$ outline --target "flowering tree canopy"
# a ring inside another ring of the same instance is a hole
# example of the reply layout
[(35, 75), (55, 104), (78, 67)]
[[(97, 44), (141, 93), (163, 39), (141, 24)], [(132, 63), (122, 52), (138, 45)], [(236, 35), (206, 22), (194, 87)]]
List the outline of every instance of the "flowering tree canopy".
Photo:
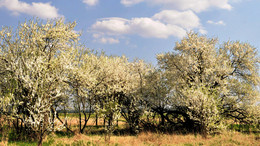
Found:
[(74, 32), (75, 23), (64, 24), (63, 20), (49, 21), (45, 24), (44, 24), (36, 20), (34, 21), (30, 21), (23, 23), (15, 30), (5, 27), (0, 32), (0, 45), (1, 77), (2, 79), (0, 87), (2, 96), (0, 100), (2, 106), (1, 110), (10, 116), (18, 118), (27, 126), (39, 134), (40, 143), (46, 131), (54, 130), (55, 103), (59, 102), (61, 98), (66, 97), (65, 92), (68, 86), (65, 82), (67, 80), (67, 74), (71, 67), (71, 59), (73, 59), (72, 53), (79, 35)]
[(180, 43), (176, 43), (176, 47), (174, 48), (174, 52), (158, 55), (159, 66), (164, 70), (169, 84), (174, 94), (173, 99), (173, 108), (178, 109), (182, 109), (188, 119), (193, 120), (193, 124), (199, 124), (201, 131), (210, 132), (221, 127), (222, 117), (232, 118), (241, 122), (249, 122), (248, 118), (252, 114), (250, 109), (255, 107), (257, 99), (259, 102), (259, 93), (258, 89), (260, 80), (258, 69), (259, 69), (259, 59), (255, 48), (246, 43), (234, 42), (227, 42), (217, 48), (217, 39), (211, 39), (204, 36), (200, 36), (195, 33), (189, 33), (187, 37), (183, 39)]

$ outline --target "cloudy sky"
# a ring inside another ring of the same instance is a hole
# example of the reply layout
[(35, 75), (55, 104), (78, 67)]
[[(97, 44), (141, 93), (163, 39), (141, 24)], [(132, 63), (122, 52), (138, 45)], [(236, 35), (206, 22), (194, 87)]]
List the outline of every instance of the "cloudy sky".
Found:
[(45, 20), (62, 17), (68, 22), (76, 21), (77, 25), (76, 30), (82, 32), (81, 41), (89, 48), (97, 50), (103, 50), (109, 55), (125, 55), (131, 59), (139, 58), (151, 63), (156, 64), (156, 54), (171, 51), (175, 45), (175, 41), (180, 41), (186, 34), (186, 32), (192, 30), (211, 37), (218, 37), (221, 42), (229, 40), (239, 40), (244, 42), (248, 42), (257, 48), (260, 48), (260, 0), (0, 0), (0, 25), (16, 27), (20, 23), (32, 18), (38, 17)]

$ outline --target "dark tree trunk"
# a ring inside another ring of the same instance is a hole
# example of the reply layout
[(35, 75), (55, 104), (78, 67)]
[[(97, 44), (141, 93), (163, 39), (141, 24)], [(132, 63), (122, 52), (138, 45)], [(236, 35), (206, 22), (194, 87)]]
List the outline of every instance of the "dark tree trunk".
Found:
[(96, 114), (96, 127), (98, 127), (98, 114)]
[(42, 146), (43, 137), (42, 133), (38, 135), (40, 136), (37, 138), (39, 138), (38, 141), (38, 146)]
[(88, 120), (89, 121), (91, 114), (92, 106), (90, 105), (88, 114), (87, 116), (86, 110), (83, 110), (84, 118), (84, 124), (82, 128), (80, 130), (81, 133), (83, 133), (85, 128), (86, 128), (87, 124)]
[[(67, 131), (69, 131), (74, 134), (74, 132), (68, 127), (67, 122), (66, 120), (64, 126), (66, 127)], [(56, 116), (59, 121), (63, 124), (64, 122), (60, 119), (58, 114), (59, 114), (58, 112)]]
[(81, 134), (81, 125), (82, 127), (81, 118), (81, 112), (79, 108), (79, 131)]
[(111, 118), (109, 118), (108, 122), (108, 126), (109, 126), (113, 125), (111, 123)]
[(162, 112), (161, 117), (161, 125), (164, 126), (165, 124), (165, 118)]

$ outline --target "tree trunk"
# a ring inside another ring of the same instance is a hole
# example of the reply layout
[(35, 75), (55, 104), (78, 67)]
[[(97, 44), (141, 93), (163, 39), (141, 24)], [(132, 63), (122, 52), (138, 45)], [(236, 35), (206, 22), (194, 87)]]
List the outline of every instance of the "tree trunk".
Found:
[(85, 112), (83, 112), (84, 116), (84, 124), (82, 128), (80, 129), (80, 133), (84, 133), (83, 132), (86, 126), (88, 120)]
[(165, 124), (165, 118), (162, 112), (161, 115), (161, 125), (164, 126)]
[(43, 137), (42, 134), (40, 134), (38, 142), (38, 146), (42, 146)]
[[(66, 127), (67, 131), (69, 131), (74, 134), (76, 134), (68, 127), (67, 120), (65, 120), (65, 122), (64, 126)], [(63, 124), (63, 121), (60, 119), (58, 114), (60, 113), (57, 113), (56, 116), (59, 121)]]
[(81, 113), (79, 109), (79, 131), (81, 134), (81, 124), (82, 126), (81, 121)]
[(112, 124), (111, 123), (111, 118), (109, 118), (108, 123), (109, 128)]
[(84, 110), (83, 108), (84, 120), (84, 124), (82, 128), (81, 129), (81, 133), (83, 133), (85, 128), (86, 128), (87, 124), (88, 120), (89, 121), (91, 114), (92, 106), (90, 106), (89, 109), (88, 115), (87, 117), (87, 113), (84, 107)]
[(96, 114), (96, 127), (98, 127), (98, 114)]

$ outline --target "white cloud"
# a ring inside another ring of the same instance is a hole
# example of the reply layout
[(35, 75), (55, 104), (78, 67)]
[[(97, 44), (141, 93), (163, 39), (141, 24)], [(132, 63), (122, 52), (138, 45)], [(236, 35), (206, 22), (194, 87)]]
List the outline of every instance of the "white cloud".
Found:
[(189, 31), (193, 29), (198, 29), (205, 34), (207, 32), (201, 27), (200, 20), (196, 14), (191, 11), (187, 11), (181, 12), (173, 10), (164, 10), (151, 17), (152, 18), (146, 17), (142, 17), (129, 19), (125, 19), (116, 17), (100, 19), (96, 23), (91, 26), (91, 30), (95, 33), (95, 36), (111, 36), (134, 35), (138, 35), (147, 38), (160, 38), (165, 39), (171, 36), (174, 36), (180, 38), (184, 37), (186, 35), (186, 31)]
[(217, 25), (224, 25), (222, 26), (226, 25), (222, 20), (215, 22), (211, 20), (208, 20), (207, 23)]
[(138, 3), (145, 1), (146, 0), (121, 0), (121, 4), (125, 5), (126, 6), (131, 6)]
[(22, 13), (27, 14), (32, 16), (36, 16), (45, 19), (51, 19), (59, 17), (61, 17), (62, 16), (58, 14), (58, 9), (53, 6), (52, 7), (50, 3), (32, 2), (32, 4), (28, 4), (28, 3), (17, 0), (0, 0), (0, 8), (3, 7), (4, 7), (10, 11), (15, 15), (18, 15)]
[(109, 37), (102, 37), (101, 39), (100, 37), (100, 42), (105, 44), (109, 43), (107, 44), (116, 44), (120, 42), (118, 41), (120, 40)]
[(200, 26), (200, 20), (198, 16), (190, 10), (182, 12), (177, 11), (173, 10), (164, 10), (154, 15), (153, 18), (161, 21), (165, 23), (170, 24), (176, 25), (184, 28), (191, 29), (195, 28), (199, 26)]
[(108, 18), (98, 21), (94, 24), (93, 24), (91, 28), (94, 33), (102, 36), (120, 36), (130, 34), (137, 35), (148, 38), (167, 38), (170, 36), (183, 37), (186, 33), (186, 31), (182, 28), (175, 25), (168, 25), (156, 20), (154, 20), (150, 18), (145, 17), (143, 18), (133, 18), (129, 20), (124, 19), (120, 18)]
[[(232, 9), (231, 3), (235, 1), (241, 1), (239, 0), (121, 0), (120, 3), (126, 6), (131, 6), (143, 2), (153, 6), (158, 6), (162, 8), (162, 11), (153, 15), (152, 17), (139, 17), (128, 19), (120, 18), (116, 17), (106, 18), (97, 20), (95, 24), (92, 25), (90, 29), (95, 35), (104, 43), (108, 43), (107, 38), (113, 37), (115, 38), (119, 38), (126, 35), (138, 35), (142, 37), (149, 38), (160, 38), (165, 39), (171, 36), (181, 38), (185, 36), (187, 31), (193, 30), (198, 31), (203, 34), (207, 34), (207, 30), (201, 25), (200, 20), (196, 13), (208, 10), (214, 8), (230, 10)], [(215, 22), (211, 21), (206, 22), (217, 25), (224, 25), (226, 24), (222, 21)]]
[(130, 29), (129, 33), (132, 33), (140, 35), (140, 36), (150, 38), (150, 37), (157, 38), (168, 38), (169, 36), (173, 36), (181, 38), (186, 34), (186, 31), (182, 28), (176, 25), (166, 24), (163, 23), (157, 20), (154, 20), (150, 18), (134, 18), (130, 20), (130, 24), (129, 25)]
[(91, 26), (92, 30), (104, 33), (110, 35), (115, 35), (119, 34), (119, 35), (123, 34), (127, 34), (129, 31), (129, 25), (127, 24), (129, 20), (121, 18), (114, 17), (112, 18), (107, 18), (101, 19)]
[(232, 7), (229, 3), (230, 0), (121, 0), (121, 3), (126, 6), (130, 6), (138, 3), (145, 2), (149, 4), (156, 5), (156, 6), (160, 5), (168, 9), (171, 8), (179, 10), (192, 10), (196, 12), (199, 12), (208, 10), (210, 8), (218, 8), (230, 10), (232, 9)]
[(249, 0), (228, 0), (232, 3), (238, 3), (244, 1), (251, 1)]
[(98, 0), (83, 0), (83, 4), (84, 3), (90, 6), (94, 6), (100, 1)]
[(104, 36), (97, 33), (94, 33), (93, 36), (94, 39), (95, 37), (95, 40), (93, 40), (104, 44), (116, 44), (120, 42), (119, 39), (117, 39), (110, 37), (105, 36), (104, 38)]
[(207, 29), (206, 31), (203, 27), (199, 29), (199, 32), (202, 34), (207, 34)]

